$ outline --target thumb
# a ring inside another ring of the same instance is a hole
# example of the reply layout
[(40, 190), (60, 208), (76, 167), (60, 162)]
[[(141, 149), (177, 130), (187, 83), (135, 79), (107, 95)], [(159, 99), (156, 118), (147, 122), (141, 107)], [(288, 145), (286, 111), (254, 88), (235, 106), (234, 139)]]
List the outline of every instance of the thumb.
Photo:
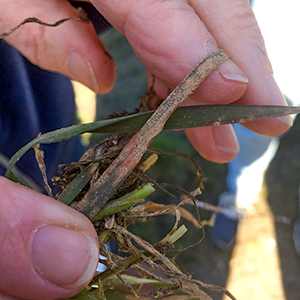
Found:
[[(22, 26), (7, 38), (5, 40), (17, 49), (29, 60), (34, 64), (46, 70), (60, 73), (69, 77), (82, 83), (97, 93), (107, 93), (113, 86), (115, 80), (116, 72), (115, 66), (112, 58), (108, 50), (98, 37), (91, 23), (75, 20), (70, 20), (56, 27), (47, 27), (39, 24), (31, 23)], [(0, 32), (4, 32), (14, 27), (28, 17), (36, 17), (47, 23), (54, 23), (64, 18), (73, 17), (78, 17), (78, 12), (68, 1), (54, 0), (48, 0), (42, 1), (30, 0), (25, 2), (14, 0), (6, 0), (1, 2), (2, 15), (0, 27)]]
[[(1, 248), (0, 255), (0, 299), (40, 299), (44, 300), (68, 298), (80, 292), (91, 279), (96, 269), (98, 260), (98, 250), (97, 235), (92, 224), (85, 216), (57, 201), (27, 188), (0, 177), (1, 198), (0, 203), (0, 226), (1, 230), (0, 241)], [(16, 282), (19, 287), (16, 289)]]

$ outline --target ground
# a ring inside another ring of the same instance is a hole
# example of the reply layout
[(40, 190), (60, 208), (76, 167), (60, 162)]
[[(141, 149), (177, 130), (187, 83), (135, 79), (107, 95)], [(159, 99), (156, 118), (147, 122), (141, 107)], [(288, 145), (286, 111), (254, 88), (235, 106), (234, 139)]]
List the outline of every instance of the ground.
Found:
[[(225, 252), (214, 246), (208, 238), (192, 250), (192, 254), (185, 267), (196, 277), (206, 282), (225, 286), (237, 299), (244, 300), (260, 299), (297, 300), (300, 296), (300, 287), (299, 283), (300, 273), (300, 259), (295, 250), (292, 236), (294, 223), (299, 216), (298, 197), (298, 191), (300, 179), (300, 119), (298, 116), (293, 127), (285, 136), (281, 138), (278, 150), (275, 156), (266, 172), (264, 184), (253, 212), (246, 215), (239, 225), (236, 244), (232, 252)], [(222, 296), (210, 293), (214, 300), (222, 299)]]

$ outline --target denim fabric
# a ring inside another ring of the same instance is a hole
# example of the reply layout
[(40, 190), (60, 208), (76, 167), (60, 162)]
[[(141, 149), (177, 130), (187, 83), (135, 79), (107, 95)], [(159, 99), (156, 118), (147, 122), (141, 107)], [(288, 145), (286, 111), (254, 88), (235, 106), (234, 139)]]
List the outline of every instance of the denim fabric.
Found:
[[(40, 132), (43, 133), (63, 127), (72, 125), (76, 123), (76, 110), (72, 85), (69, 79), (62, 75), (45, 71), (33, 65), (18, 52), (4, 41), (0, 40), (0, 132), (1, 136), (0, 143), (0, 152), (9, 158), (21, 147), (37, 136)], [(79, 159), (84, 150), (79, 138), (75, 138), (64, 142), (48, 145), (41, 145), (41, 149), (45, 151), (45, 161), (47, 168), (48, 178), (53, 177), (57, 172), (57, 165), (61, 163), (67, 163)], [(20, 169), (34, 179), (40, 186), (44, 186), (42, 180), (41, 173), (35, 160), (33, 150), (29, 150), (17, 164)], [(0, 165), (0, 175), (5, 175), (5, 168)]]
[(240, 147), (240, 151), (234, 159), (228, 163), (227, 184), (228, 190), (236, 194), (238, 189), (237, 180), (239, 176), (244, 168), (249, 166), (262, 156), (268, 148), (272, 140), (272, 137), (263, 136), (252, 131), (238, 124), (233, 124), (234, 128)]

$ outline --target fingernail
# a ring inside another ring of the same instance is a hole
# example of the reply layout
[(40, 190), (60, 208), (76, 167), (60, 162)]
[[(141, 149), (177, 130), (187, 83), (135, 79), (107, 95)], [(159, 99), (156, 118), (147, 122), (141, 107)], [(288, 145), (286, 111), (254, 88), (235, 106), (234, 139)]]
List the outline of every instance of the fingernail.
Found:
[(228, 125), (223, 125), (219, 126), (213, 127), (213, 134), (216, 146), (218, 149), (224, 152), (231, 153), (238, 153), (239, 149), (239, 147), (237, 139), (233, 129), (232, 126)]
[[(248, 79), (239, 67), (230, 59), (226, 61), (217, 68), (217, 70), (221, 76), (228, 80), (237, 81), (244, 83), (248, 83)], [(217, 45), (213, 43), (209, 40), (208, 39), (205, 43), (207, 54), (211, 53), (217, 50), (219, 50), (218, 49)]]
[[(267, 82), (269, 93), (271, 100), (272, 105), (286, 106), (288, 104), (287, 103), (275, 80), (273, 74), (270, 73), (267, 78)], [(276, 118), (289, 126), (291, 126), (293, 125), (292, 118), (289, 116), (284, 116)]]
[(98, 247), (94, 240), (89, 236), (84, 233), (69, 229), (56, 226), (48, 226), (40, 229), (36, 232), (33, 238), (31, 252), (32, 262), (36, 271), (43, 279), (52, 283), (58, 286), (70, 289), (74, 289), (88, 282), (95, 272), (98, 262)]
[(96, 93), (98, 93), (99, 89), (99, 85), (97, 80), (92, 66), (90, 62), (87, 58), (76, 51), (75, 52), (74, 50), (70, 52), (69, 57), (69, 61), (68, 63), (69, 69), (72, 74), (74, 79), (80, 82), (88, 87)]

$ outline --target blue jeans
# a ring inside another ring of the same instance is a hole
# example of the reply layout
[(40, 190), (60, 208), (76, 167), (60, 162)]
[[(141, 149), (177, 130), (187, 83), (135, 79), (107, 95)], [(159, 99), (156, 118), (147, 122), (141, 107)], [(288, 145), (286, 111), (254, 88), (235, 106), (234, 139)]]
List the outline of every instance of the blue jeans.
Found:
[[(1, 39), (0, 44), (0, 129), (1, 136), (0, 143), (0, 151), (1, 157), (10, 158), (14, 153), (40, 133), (43, 133), (63, 127), (69, 126), (76, 123), (76, 110), (74, 94), (72, 85), (69, 79), (62, 75), (45, 71), (33, 65), (17, 51)], [(57, 165), (78, 160), (83, 153), (84, 149), (78, 137), (70, 140), (59, 143), (48, 145), (41, 145), (41, 149), (45, 151), (45, 160), (48, 178), (50, 178), (57, 174)], [(33, 151), (29, 150), (21, 159), (17, 165), (19, 169), (31, 177), (37, 183), (42, 187), (44, 186), (42, 179), (41, 173), (36, 162)], [(5, 174), (5, 164), (0, 162), (0, 176)]]
[(248, 167), (258, 159), (265, 153), (269, 146), (271, 142), (274, 138), (260, 135), (244, 127), (239, 124), (234, 124), (234, 129), (240, 146), (240, 150), (237, 156), (233, 160), (228, 163), (227, 186), (230, 191), (236, 194), (238, 190), (238, 186), (237, 179), (241, 174), (244, 168)]

